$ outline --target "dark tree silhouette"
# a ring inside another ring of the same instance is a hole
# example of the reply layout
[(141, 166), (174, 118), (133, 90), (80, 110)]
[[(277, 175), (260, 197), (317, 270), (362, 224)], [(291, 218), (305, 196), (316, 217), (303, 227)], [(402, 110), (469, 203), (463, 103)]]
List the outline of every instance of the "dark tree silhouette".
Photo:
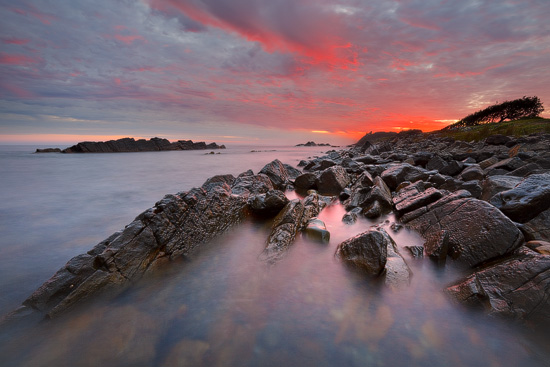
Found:
[(486, 123), (502, 122), (506, 120), (514, 120), (527, 117), (535, 117), (545, 110), (539, 98), (535, 96), (531, 97), (525, 96), (522, 98), (510, 101), (506, 101), (502, 103), (493, 105), (469, 115), (455, 123), (446, 127), (445, 129), (451, 129), (461, 127), (474, 126)]

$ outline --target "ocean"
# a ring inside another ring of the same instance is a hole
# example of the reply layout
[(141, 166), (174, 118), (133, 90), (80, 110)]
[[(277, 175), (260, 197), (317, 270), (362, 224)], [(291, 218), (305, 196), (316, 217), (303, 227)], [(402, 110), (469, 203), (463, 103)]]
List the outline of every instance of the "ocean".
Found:
[[(392, 291), (348, 269), (333, 256), (337, 244), (375, 224), (384, 225), (400, 247), (423, 243), (416, 234), (403, 230), (396, 233), (387, 228), (394, 218), (389, 216), (374, 222), (363, 218), (352, 226), (341, 223), (344, 207), (335, 203), (320, 214), (331, 233), (331, 241), (325, 246), (299, 237), (286, 257), (273, 267), (258, 260), (269, 231), (269, 223), (248, 220), (195, 252), (188, 260), (175, 262), (162, 271), (139, 281), (114, 299), (98, 298), (58, 319), (9, 331), (0, 330), (0, 355), (5, 366), (97, 365), (120, 366), (281, 366), (412, 366), (515, 365), (545, 366), (548, 359), (549, 336), (537, 334), (531, 329), (455, 305), (444, 296), (442, 288), (462, 273), (451, 265), (440, 267), (427, 260), (414, 259), (403, 250), (403, 254), (414, 273), (410, 287)], [(216, 151), (189, 151), (99, 154), (33, 154), (34, 146), (0, 146), (0, 315), (10, 312), (72, 257), (86, 251), (124, 226), (166, 194), (189, 190), (216, 174), (238, 174), (251, 168), (256, 173), (274, 158), (295, 166), (301, 159), (322, 155), (329, 147), (274, 147), (238, 146)]]

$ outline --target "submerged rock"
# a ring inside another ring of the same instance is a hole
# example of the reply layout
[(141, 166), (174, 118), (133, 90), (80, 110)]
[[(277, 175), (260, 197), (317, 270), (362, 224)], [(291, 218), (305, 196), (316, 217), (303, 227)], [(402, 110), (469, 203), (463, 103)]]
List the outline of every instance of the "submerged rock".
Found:
[(307, 238), (317, 242), (324, 243), (328, 243), (330, 239), (330, 232), (326, 228), (325, 223), (321, 220), (317, 218), (313, 218), (308, 221), (306, 226), (304, 230), (304, 234)]

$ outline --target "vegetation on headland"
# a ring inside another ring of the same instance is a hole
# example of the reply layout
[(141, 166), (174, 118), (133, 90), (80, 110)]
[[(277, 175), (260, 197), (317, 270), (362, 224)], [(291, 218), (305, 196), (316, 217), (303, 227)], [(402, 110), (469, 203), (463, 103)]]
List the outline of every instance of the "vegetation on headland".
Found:
[(518, 99), (495, 104), (471, 114), (452, 124), (444, 128), (443, 130), (450, 130), (462, 127), (469, 127), (489, 123), (501, 123), (504, 121), (508, 120), (512, 121), (524, 118), (533, 118), (538, 116), (545, 110), (539, 98), (535, 96), (531, 97), (524, 96), (523, 98)]

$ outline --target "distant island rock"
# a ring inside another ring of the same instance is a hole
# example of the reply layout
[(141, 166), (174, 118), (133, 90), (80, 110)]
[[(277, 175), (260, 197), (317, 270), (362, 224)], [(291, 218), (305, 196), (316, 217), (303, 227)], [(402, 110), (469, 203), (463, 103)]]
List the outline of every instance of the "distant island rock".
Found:
[(62, 150), (57, 148), (37, 149), (36, 153), (60, 152), (63, 153), (103, 153), (126, 152), (170, 151), (181, 150), (200, 150), (225, 149), (225, 145), (219, 145), (215, 143), (206, 144), (205, 142), (194, 142), (190, 140), (179, 140), (175, 142), (171, 142), (166, 139), (156, 137), (149, 140), (143, 139), (136, 140), (133, 138), (125, 138), (103, 142), (82, 142)]
[(314, 146), (331, 146), (331, 144), (327, 143), (320, 143), (318, 144), (312, 141), (308, 141), (307, 143), (303, 144), (298, 144), (295, 146), (305, 146), (309, 147)]

